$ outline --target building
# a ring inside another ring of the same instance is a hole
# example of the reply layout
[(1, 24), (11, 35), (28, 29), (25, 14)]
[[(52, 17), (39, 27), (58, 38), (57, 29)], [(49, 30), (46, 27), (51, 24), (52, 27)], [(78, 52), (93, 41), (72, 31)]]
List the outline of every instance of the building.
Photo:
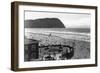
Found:
[(38, 41), (37, 40), (29, 39), (25, 38), (24, 43), (24, 50), (25, 48), (24, 53), (24, 61), (32, 61), (34, 59), (38, 59), (39, 57), (39, 52), (38, 45)]

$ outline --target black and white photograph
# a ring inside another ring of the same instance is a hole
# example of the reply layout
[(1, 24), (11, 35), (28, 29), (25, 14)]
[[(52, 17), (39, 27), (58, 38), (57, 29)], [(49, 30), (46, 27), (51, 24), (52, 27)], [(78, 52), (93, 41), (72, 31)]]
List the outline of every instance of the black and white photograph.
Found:
[(25, 18), (24, 19), (24, 53), (24, 61), (50, 61), (63, 60), (80, 59), (89, 59), (90, 57), (90, 42), (90, 30), (91, 18), (90, 20), (91, 14), (87, 13), (82, 13), (64, 12), (58, 12), (40, 11), (26, 11), (28, 10), (24, 11)]
[(12, 39), (11, 60), (11, 64), (12, 70), (17, 71), (35, 70), (54, 69), (65, 68), (88, 67), (97, 66), (97, 7), (95, 6), (72, 5), (66, 4), (56, 4), (42, 3), (22, 2), (13, 2), (11, 11), (12, 13), (11, 18), (12, 16), (12, 28), (11, 26)]

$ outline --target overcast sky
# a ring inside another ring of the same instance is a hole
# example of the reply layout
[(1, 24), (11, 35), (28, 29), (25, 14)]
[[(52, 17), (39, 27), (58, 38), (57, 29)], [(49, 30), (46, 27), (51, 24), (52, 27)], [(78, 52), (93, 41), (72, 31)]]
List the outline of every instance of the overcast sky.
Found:
[(68, 12), (64, 13), (60, 13), (46, 12), (36, 12), (30, 11), (32, 12), (28, 11), (25, 11), (25, 20), (29, 20), (30, 19), (32, 20), (36, 19), (49, 18), (59, 18), (65, 26), (67, 28), (90, 28), (90, 23), (91, 25), (90, 21), (91, 23), (90, 19), (91, 15), (89, 14), (84, 13), (86, 14), (82, 13), (84, 14), (80, 13), (82, 14), (75, 13), (66, 13)]

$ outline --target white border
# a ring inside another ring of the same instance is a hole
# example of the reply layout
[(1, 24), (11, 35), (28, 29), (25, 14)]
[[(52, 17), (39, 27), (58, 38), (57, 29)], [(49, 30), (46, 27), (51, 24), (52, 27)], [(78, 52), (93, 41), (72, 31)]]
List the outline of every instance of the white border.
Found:
[[(56, 66), (71, 65), (76, 65), (91, 64), (95, 64), (95, 44), (94, 46), (95, 42), (95, 38), (94, 40), (95, 36), (95, 10), (91, 9), (83, 9), (71, 8), (67, 8), (53, 7), (36, 6), (19, 5), (19, 13), (18, 11), (19, 15), (19, 19), (18, 17), (19, 21), (19, 56), (18, 54), (19, 60), (19, 68), (28, 68), (29, 66), (29, 68), (33, 67), (32, 68), (37, 67), (41, 67)], [(91, 59), (87, 59), (75, 60), (68, 60), (54, 61), (45, 61), (31, 62), (24, 62), (24, 10), (31, 10), (44, 11), (48, 11), (63, 12), (69, 12), (84, 13), (90, 13), (91, 15), (91, 31), (92, 33), (90, 34), (91, 38)]]

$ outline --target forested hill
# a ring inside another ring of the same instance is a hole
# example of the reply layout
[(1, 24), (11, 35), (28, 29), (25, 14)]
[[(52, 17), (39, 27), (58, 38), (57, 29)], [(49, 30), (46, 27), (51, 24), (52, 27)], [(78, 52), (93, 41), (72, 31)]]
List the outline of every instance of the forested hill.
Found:
[(55, 18), (45, 18), (43, 19), (28, 20), (25, 20), (25, 25), (24, 23), (25, 28), (65, 28), (64, 24), (59, 20), (61, 19)]

